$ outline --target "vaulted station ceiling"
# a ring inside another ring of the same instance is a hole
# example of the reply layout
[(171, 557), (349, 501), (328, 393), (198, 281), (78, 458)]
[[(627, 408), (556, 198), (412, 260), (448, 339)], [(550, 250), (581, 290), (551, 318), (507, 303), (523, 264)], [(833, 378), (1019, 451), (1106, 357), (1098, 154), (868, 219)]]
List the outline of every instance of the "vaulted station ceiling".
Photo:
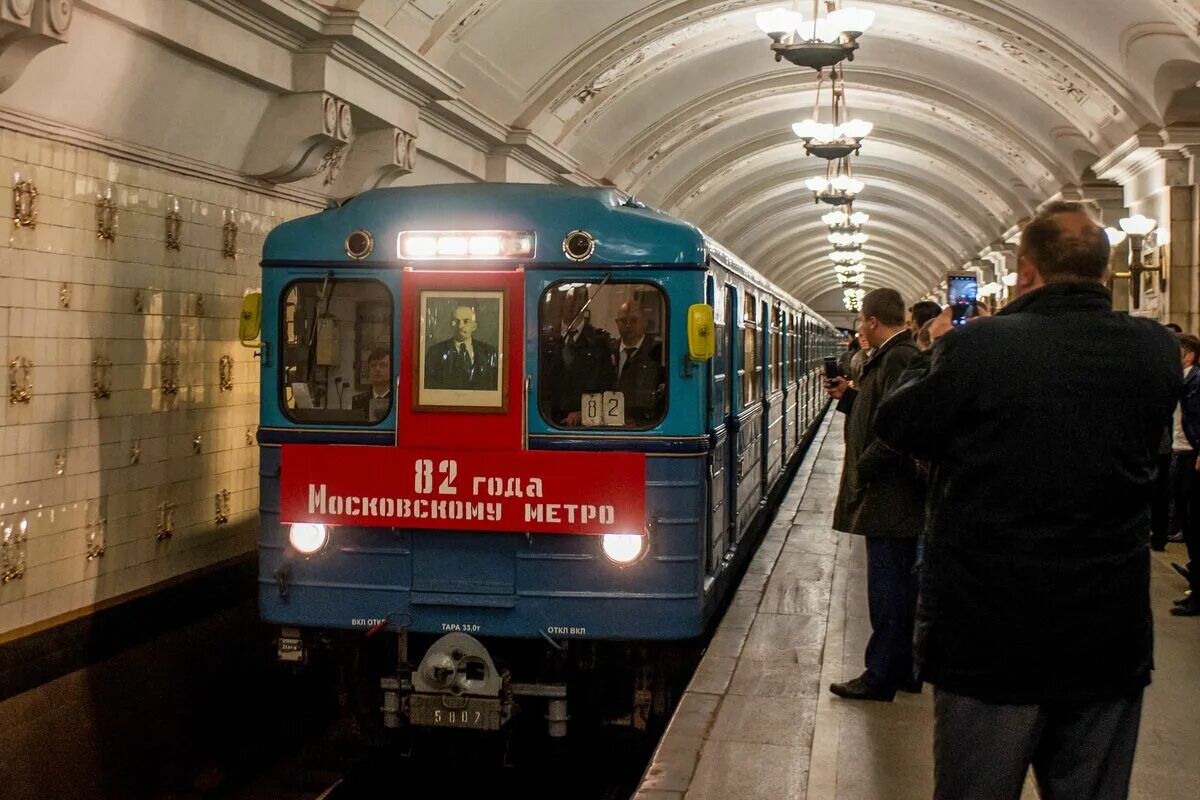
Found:
[[(466, 97), (505, 123), (531, 130), (579, 160), (583, 174), (612, 183), (695, 223), (817, 310), (840, 310), (841, 293), (829, 265), (825, 226), (804, 180), (824, 173), (825, 161), (808, 157), (789, 126), (812, 113), (817, 73), (774, 60), (754, 15), (787, 0), (411, 0), (409, 8), (434, 21), (429, 29), (415, 32), (397, 0), (343, 1), (412, 44), (467, 83)], [(1200, 106), (1200, 0), (846, 0), (878, 15), (846, 73), (850, 111), (876, 124), (853, 168), (868, 185), (854, 208), (871, 213), (867, 287), (892, 284), (913, 300), (1033, 212), (1039, 203), (1084, 180), (1089, 166), (1140, 130), (1194, 118)]]

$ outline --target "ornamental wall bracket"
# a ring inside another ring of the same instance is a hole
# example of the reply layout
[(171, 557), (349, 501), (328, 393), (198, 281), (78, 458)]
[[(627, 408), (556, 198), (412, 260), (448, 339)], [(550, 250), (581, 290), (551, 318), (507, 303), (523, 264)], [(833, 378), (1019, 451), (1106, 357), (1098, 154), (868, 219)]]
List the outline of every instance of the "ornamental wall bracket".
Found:
[(180, 252), (182, 243), (182, 229), (183, 219), (178, 199), (173, 197), (169, 199), (165, 220), (165, 245), (167, 250)]
[(33, 394), (32, 371), (34, 366), (33, 362), (22, 356), (14, 359), (10, 362), (9, 369), (10, 394), (9, 401), (10, 405), (30, 404)]
[(234, 387), (233, 376), (233, 368), (234, 362), (232, 356), (224, 355), (220, 357), (219, 366), (219, 392), (231, 391)]
[(330, 169), (339, 158), (338, 151), (346, 147), (354, 137), (353, 116), (350, 105), (327, 92), (316, 91), (280, 95), (273, 100), (260, 121), (243, 167), (243, 172), (250, 176), (277, 183), (289, 183), (311, 177), (323, 169)]
[(33, 58), (50, 47), (65, 43), (72, 22), (74, 0), (0, 0), (0, 93), (7, 91), (21, 76)]
[(86, 557), (88, 561), (92, 561), (103, 556), (106, 549), (105, 541), (106, 527), (106, 518), (101, 518), (93, 522), (88, 523), (86, 539), (87, 545)]
[(22, 177), (18, 172), (13, 177), (13, 225), (17, 228), (35, 228), (37, 223), (38, 207), (38, 191), (32, 179)]
[(97, 239), (104, 241), (115, 241), (119, 219), (118, 205), (113, 197), (113, 190), (111, 185), (104, 188), (97, 196), (96, 214), (97, 234)]
[(172, 537), (175, 529), (175, 504), (170, 501), (164, 501), (158, 505), (158, 517), (156, 529), (156, 541), (161, 542), (166, 541)]
[(385, 186), (415, 170), (417, 155), (417, 140), (415, 135), (394, 126), (358, 133), (343, 162), (340, 173), (335, 180), (329, 182), (331, 194), (336, 197), (351, 197), (376, 187)]
[(26, 547), (28, 539), (28, 530), (29, 524), (27, 518), (23, 518), (18, 521), (13, 521), (1, 523), (0, 532), (0, 583), (6, 584), (13, 580), (24, 578), (26, 564)]
[(97, 357), (92, 360), (92, 396), (96, 399), (105, 399), (111, 397), (112, 389), (112, 361), (102, 357)]
[(223, 489), (215, 494), (215, 525), (220, 526), (228, 523), (231, 515), (231, 492), (227, 489)]
[(239, 227), (237, 220), (237, 209), (227, 209), (222, 211), (223, 220), (222, 229), (222, 254), (225, 259), (235, 259), (237, 255)]

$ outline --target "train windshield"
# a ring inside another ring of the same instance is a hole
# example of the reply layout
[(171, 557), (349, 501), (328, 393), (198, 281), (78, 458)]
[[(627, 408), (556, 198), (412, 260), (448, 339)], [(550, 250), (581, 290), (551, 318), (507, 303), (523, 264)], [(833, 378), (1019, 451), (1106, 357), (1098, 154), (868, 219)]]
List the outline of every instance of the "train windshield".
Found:
[(287, 417), (295, 422), (358, 425), (374, 424), (387, 417), (392, 407), (395, 384), (395, 367), (392, 363), (393, 300), (390, 291), (379, 281), (337, 279), (330, 277), (296, 281), (288, 286), (282, 300), (281, 406)]
[(594, 428), (638, 430), (656, 427), (664, 418), (667, 406), (668, 373), (667, 308), (661, 288), (649, 283), (615, 283), (607, 279), (593, 283), (569, 282), (550, 285), (540, 300), (539, 408), (547, 422), (559, 428)]

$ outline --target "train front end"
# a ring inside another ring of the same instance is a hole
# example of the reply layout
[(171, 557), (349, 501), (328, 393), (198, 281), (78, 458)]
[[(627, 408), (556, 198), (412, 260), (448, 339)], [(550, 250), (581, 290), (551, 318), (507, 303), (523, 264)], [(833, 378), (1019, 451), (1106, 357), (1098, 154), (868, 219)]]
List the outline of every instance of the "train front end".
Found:
[(704, 543), (708, 498), (703, 400), (704, 336), (704, 241), (690, 226), (633, 205), (613, 191), (491, 185), (375, 190), (327, 212), (279, 226), (265, 246), (261, 320), (262, 352), (260, 607), (263, 619), (280, 626), (280, 658), (300, 662), (325, 643), (351, 653), (365, 707), (384, 708), (383, 724), (496, 730), (523, 704), (545, 703), (551, 736), (565, 733), (568, 698), (583, 675), (594, 680), (579, 702), (608, 690), (626, 697), (630, 723), (642, 727), (655, 701), (656, 660), (646, 643), (695, 639), (713, 607), (705, 586)]

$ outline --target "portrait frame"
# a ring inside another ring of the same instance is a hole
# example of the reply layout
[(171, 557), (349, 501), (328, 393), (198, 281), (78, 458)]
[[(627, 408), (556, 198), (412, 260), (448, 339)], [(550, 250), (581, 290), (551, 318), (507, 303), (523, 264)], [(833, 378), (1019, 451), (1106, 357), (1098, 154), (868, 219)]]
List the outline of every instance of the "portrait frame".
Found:
[[(504, 414), (508, 412), (509, 379), (508, 372), (509, 299), (507, 288), (430, 288), (417, 289), (414, 307), (412, 405), (413, 412), (487, 413)], [(444, 343), (451, 330), (441, 316), (461, 305), (468, 305), (487, 321), (477, 329), (478, 336), (472, 337), (482, 345), (494, 348), (496, 372), (494, 388), (445, 388), (432, 385), (430, 350)]]

